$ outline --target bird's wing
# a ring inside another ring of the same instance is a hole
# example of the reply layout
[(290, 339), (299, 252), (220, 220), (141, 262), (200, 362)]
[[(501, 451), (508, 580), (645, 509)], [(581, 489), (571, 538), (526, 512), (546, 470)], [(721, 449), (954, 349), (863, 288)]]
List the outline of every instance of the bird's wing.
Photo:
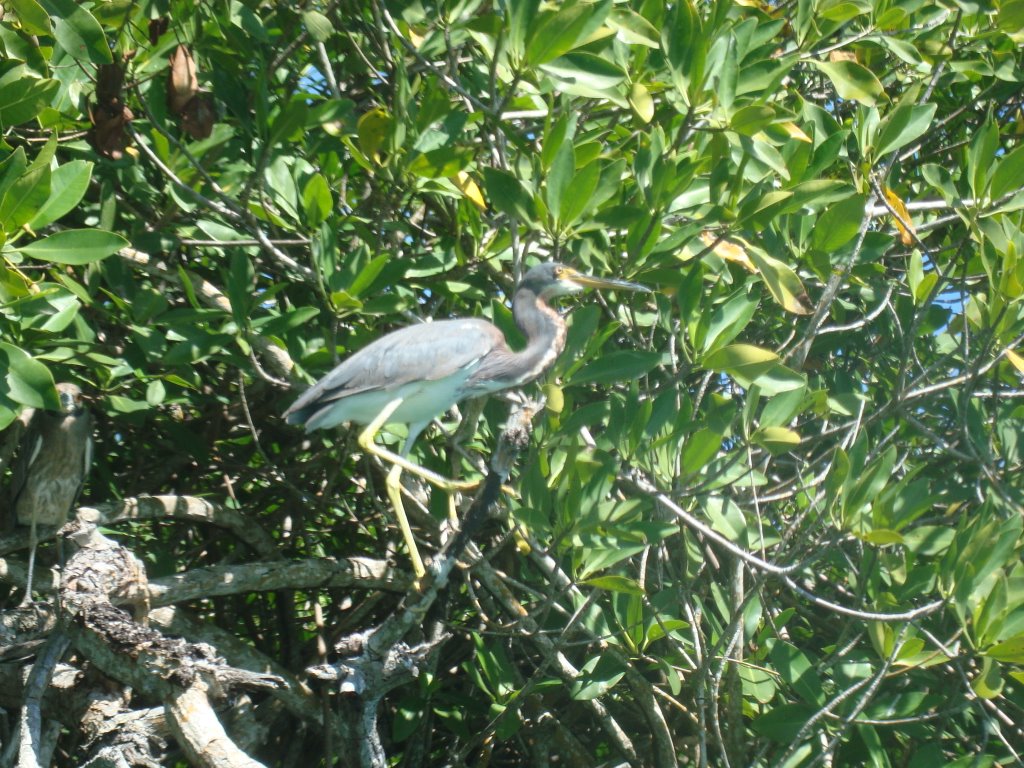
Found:
[(505, 343), (502, 333), (487, 321), (472, 318), (425, 323), (400, 329), (384, 336), (347, 358), (296, 401), (284, 414), (290, 423), (305, 421), (308, 416), (330, 402), (363, 392), (395, 389), (411, 382), (439, 380), (454, 374), (479, 360), (496, 347)]
[(30, 468), (42, 449), (43, 437), (40, 427), (40, 420), (46, 416), (33, 408), (24, 410), (16, 423), (22, 425), (16, 434), (21, 435), (17, 448), (17, 455), (12, 466), (12, 481), (9, 492), (9, 499), (12, 518), (19, 497), (28, 479)]

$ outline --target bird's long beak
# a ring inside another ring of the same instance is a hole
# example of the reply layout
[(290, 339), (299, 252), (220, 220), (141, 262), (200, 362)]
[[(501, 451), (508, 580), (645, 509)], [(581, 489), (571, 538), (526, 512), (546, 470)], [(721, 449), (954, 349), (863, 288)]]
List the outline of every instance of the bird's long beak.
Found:
[(580, 273), (575, 273), (568, 279), (577, 284), (586, 287), (611, 290), (626, 290), (635, 292), (652, 293), (651, 289), (645, 286), (640, 284), (618, 279), (614, 279), (600, 278), (593, 276)]

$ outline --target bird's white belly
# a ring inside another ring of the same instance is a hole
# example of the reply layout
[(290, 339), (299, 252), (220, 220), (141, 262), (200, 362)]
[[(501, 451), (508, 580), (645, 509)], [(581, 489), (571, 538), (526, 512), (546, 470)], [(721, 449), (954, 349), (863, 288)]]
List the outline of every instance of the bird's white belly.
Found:
[(387, 423), (419, 424), (428, 422), (446, 412), (462, 398), (464, 385), (470, 374), (469, 370), (462, 370), (440, 380), (414, 382), (390, 390), (376, 390), (348, 396), (341, 400), (333, 410), (329, 421), (321, 426), (330, 426), (344, 422), (368, 424), (394, 400), (401, 398), (403, 402), (388, 419)]

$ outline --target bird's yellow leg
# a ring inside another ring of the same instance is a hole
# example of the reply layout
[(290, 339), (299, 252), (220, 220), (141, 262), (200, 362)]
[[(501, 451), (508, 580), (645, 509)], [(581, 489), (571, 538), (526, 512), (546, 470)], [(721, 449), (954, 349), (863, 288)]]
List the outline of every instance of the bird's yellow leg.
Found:
[(412, 563), (415, 577), (417, 583), (423, 578), (426, 572), (408, 521), (401, 496), (400, 477), (403, 469), (399, 464), (394, 464), (388, 473), (385, 483), (387, 492), (395, 512), (396, 517)]
[(396, 398), (387, 405), (370, 424), (365, 427), (358, 437), (358, 444), (367, 452), (385, 461), (421, 478), (444, 491), (460, 491), (473, 490), (479, 486), (479, 481), (458, 481), (446, 478), (414, 462), (375, 443), (374, 438), (395, 411), (403, 402), (402, 398)]

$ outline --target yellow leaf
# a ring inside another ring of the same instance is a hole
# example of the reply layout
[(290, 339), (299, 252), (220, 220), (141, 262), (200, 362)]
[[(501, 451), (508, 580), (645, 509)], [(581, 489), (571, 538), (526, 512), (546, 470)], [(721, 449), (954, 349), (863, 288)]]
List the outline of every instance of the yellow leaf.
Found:
[(720, 239), (713, 233), (709, 231), (703, 231), (700, 236), (705, 245), (711, 247), (714, 254), (723, 260), (736, 262), (754, 274), (757, 270), (746, 252), (742, 247), (724, 239)]
[(812, 139), (800, 128), (795, 123), (788, 121), (779, 124), (791, 138), (808, 143), (812, 143)]
[(388, 111), (380, 107), (376, 107), (363, 114), (357, 122), (357, 135), (360, 147), (364, 155), (381, 164), (379, 150), (383, 147), (392, 123), (392, 119)]
[(647, 88), (643, 85), (635, 82), (632, 86), (629, 98), (629, 102), (640, 119), (645, 123), (649, 123), (654, 115), (655, 107), (654, 102)]
[(1022, 357), (1012, 350), (1008, 349), (1005, 354), (1007, 358), (1011, 363), (1020, 373), (1024, 374), (1024, 357)]
[(830, 52), (828, 57), (831, 62), (849, 61), (853, 62), (857, 62), (857, 57), (855, 52), (838, 49)]
[[(886, 199), (891, 207), (899, 216), (894, 218), (894, 222), (897, 229), (900, 234), (900, 239), (903, 245), (909, 246), (913, 244), (915, 240), (915, 233), (913, 228), (910, 214), (901, 198), (892, 190), (886, 186), (885, 194)], [(903, 222), (910, 226), (909, 231)]]
[(476, 206), (483, 211), (487, 210), (486, 202), (479, 187), (466, 171), (460, 171), (454, 176), (451, 179), (458, 189)]

